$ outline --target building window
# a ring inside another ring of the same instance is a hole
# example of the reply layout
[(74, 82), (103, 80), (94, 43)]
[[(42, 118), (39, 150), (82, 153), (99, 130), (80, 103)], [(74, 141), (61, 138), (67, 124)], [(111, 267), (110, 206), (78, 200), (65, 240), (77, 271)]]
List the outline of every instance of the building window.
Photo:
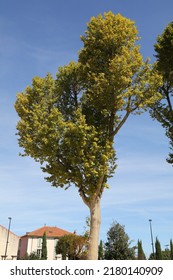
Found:
[(37, 245), (38, 248), (41, 248), (42, 246), (42, 238), (38, 238)]

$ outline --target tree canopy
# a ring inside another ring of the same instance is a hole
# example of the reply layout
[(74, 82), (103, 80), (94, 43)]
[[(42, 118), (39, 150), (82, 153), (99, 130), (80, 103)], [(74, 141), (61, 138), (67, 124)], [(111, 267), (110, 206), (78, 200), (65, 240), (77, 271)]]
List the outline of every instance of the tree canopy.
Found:
[(134, 22), (119, 14), (115, 15), (109, 12), (90, 19), (85, 33), (81, 38), (84, 47), (79, 51), (79, 57), (77, 62), (71, 62), (67, 65), (59, 68), (55, 79), (49, 74), (44, 78), (37, 77), (33, 78), (32, 85), (27, 87), (23, 92), (18, 94), (15, 107), (20, 119), (17, 126), (19, 140), (19, 144), (24, 150), (24, 154), (32, 157), (41, 164), (41, 168), (47, 175), (46, 180), (56, 187), (68, 188), (73, 185), (77, 187), (80, 195), (84, 202), (89, 208), (91, 218), (89, 252), (88, 259), (97, 259), (98, 249), (98, 237), (100, 222), (100, 202), (103, 191), (108, 185), (108, 180), (114, 173), (116, 166), (116, 155), (114, 145), (114, 137), (131, 114), (141, 113), (154, 103), (160, 96), (157, 89), (160, 84), (160, 77), (156, 70), (148, 62), (143, 62), (138, 44), (138, 32)]
[(161, 35), (158, 36), (157, 41), (155, 45), (156, 59), (156, 68), (162, 76), (163, 82), (159, 89), (162, 96), (161, 100), (156, 102), (151, 113), (152, 117), (158, 120), (164, 128), (167, 136), (170, 141), (170, 151), (169, 156), (167, 160), (169, 163), (173, 164), (173, 21), (167, 25), (167, 26)]
[(130, 239), (126, 232), (125, 231), (125, 227), (116, 222), (114, 222), (111, 226), (107, 234), (107, 241), (105, 244), (105, 259), (108, 260), (131, 260), (135, 259), (135, 251), (136, 247), (130, 247), (132, 241), (130, 241)]
[(70, 260), (77, 260), (86, 259), (87, 253), (87, 248), (88, 238), (85, 236), (81, 236), (73, 234), (69, 234), (62, 237), (58, 240), (57, 244), (55, 249), (57, 254), (62, 254), (62, 258), (64, 259), (68, 258)]

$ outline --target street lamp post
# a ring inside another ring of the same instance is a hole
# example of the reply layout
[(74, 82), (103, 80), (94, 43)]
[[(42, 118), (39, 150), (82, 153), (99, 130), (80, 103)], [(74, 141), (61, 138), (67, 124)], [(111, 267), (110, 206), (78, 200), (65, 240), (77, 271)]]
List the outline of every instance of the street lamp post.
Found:
[(149, 218), (150, 228), (151, 238), (151, 242), (153, 254), (154, 257), (154, 245), (153, 238), (152, 227), (152, 223), (151, 225), (152, 220), (150, 219)]
[(8, 216), (9, 221), (9, 225), (8, 229), (7, 238), (5, 252), (5, 260), (7, 256), (7, 252), (9, 240), (9, 234), (10, 232), (11, 220), (13, 218), (9, 217)]

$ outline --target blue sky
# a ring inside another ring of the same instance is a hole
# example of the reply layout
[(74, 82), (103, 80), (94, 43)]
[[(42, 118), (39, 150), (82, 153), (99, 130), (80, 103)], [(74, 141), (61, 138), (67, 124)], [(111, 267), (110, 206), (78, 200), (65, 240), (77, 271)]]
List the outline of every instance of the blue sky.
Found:
[[(141, 52), (144, 58), (150, 57), (154, 62), (154, 55), (153, 45), (156, 41), (156, 37), (161, 34), (168, 23), (173, 20), (173, 1), (143, 0), (90, 0), (86, 1), (78, 0), (51, 0), (47, 1), (37, 0), (24, 1), (20, 0), (0, 0), (0, 129), (1, 133), (0, 142), (0, 224), (8, 228), (8, 217), (12, 217), (11, 230), (19, 235), (23, 235), (27, 231), (32, 231), (44, 225), (56, 226), (71, 231), (77, 230), (78, 234), (84, 232), (85, 220), (89, 213), (78, 194), (77, 189), (72, 188), (67, 191), (53, 188), (46, 182), (38, 164), (32, 159), (19, 157), (20, 149), (17, 142), (16, 131), (16, 125), (18, 117), (14, 109), (14, 104), (17, 92), (24, 90), (30, 84), (34, 76), (45, 76), (49, 71), (54, 77), (58, 67), (68, 63), (72, 60), (77, 60), (77, 52), (83, 46), (80, 37), (86, 29), (86, 24), (92, 17), (110, 10), (116, 14), (120, 13), (124, 16), (135, 21), (140, 36)], [(173, 236), (173, 171), (172, 166), (166, 163), (166, 157), (169, 151), (169, 140), (165, 137), (163, 128), (156, 122), (152, 121), (147, 113), (141, 116), (130, 117), (115, 139), (118, 161), (118, 167), (113, 178), (109, 181), (110, 189), (104, 192), (102, 200), (102, 222), (100, 234), (101, 239), (106, 240), (106, 234), (111, 224), (115, 220), (124, 225), (127, 233), (135, 245), (138, 239), (142, 239), (144, 250), (148, 256), (151, 251), (151, 243), (148, 219), (152, 219), (153, 235), (160, 239), (163, 250)]]

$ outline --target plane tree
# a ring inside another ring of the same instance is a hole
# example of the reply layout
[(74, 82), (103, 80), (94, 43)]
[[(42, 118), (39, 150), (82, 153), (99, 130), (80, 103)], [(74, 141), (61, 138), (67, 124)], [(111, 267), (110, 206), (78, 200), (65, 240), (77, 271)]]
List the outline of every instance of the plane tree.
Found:
[(157, 101), (154, 105), (152, 109), (151, 114), (153, 118), (159, 121), (165, 130), (166, 135), (170, 141), (170, 152), (167, 161), (173, 165), (173, 21), (166, 26), (166, 27), (162, 34), (157, 37), (157, 42), (154, 46), (156, 54), (156, 67), (162, 77), (163, 82), (159, 89), (163, 99)]
[(160, 77), (157, 72), (148, 62), (144, 62), (140, 53), (140, 48), (137, 44), (138, 39), (138, 32), (134, 22), (119, 14), (115, 15), (110, 12), (92, 18), (87, 25), (87, 30), (81, 38), (83, 46), (79, 53), (78, 62), (71, 62), (67, 65), (59, 68), (55, 79), (48, 73), (45, 78), (37, 77), (33, 78), (32, 85), (27, 87), (24, 91), (18, 94), (15, 107), (20, 118), (17, 126), (19, 146), (23, 148), (23, 155), (30, 156), (41, 164), (41, 168), (47, 175), (46, 179), (53, 186), (67, 189), (73, 185), (77, 188), (80, 196), (90, 212), (90, 231), (89, 238), (88, 259), (97, 259), (100, 224), (100, 204), (103, 191), (108, 187), (108, 180), (114, 173), (116, 166), (116, 155), (114, 141), (115, 136), (131, 114), (141, 113), (153, 104), (160, 96), (157, 89), (160, 84)]

